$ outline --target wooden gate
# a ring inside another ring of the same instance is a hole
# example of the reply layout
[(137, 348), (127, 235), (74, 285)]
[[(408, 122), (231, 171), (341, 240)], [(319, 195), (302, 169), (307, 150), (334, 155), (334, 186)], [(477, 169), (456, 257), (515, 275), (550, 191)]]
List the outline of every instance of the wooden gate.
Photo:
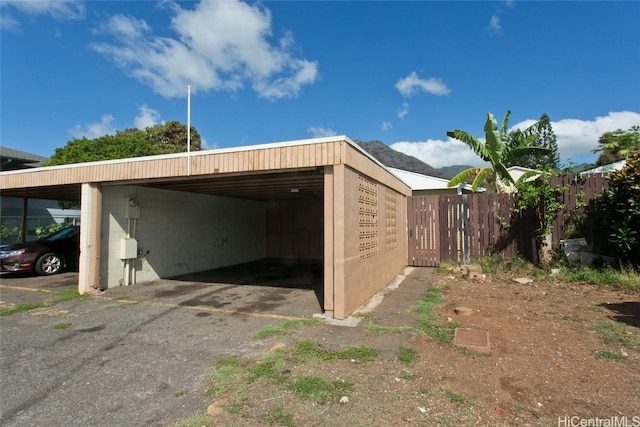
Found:
[(439, 229), (440, 219), (439, 214), (440, 196), (412, 196), (408, 198), (408, 207), (407, 211), (408, 219), (408, 264), (412, 266), (437, 266), (440, 262), (440, 246)]
[(489, 253), (496, 253), (506, 256), (520, 255), (531, 260), (536, 251), (534, 238), (536, 221), (534, 211), (517, 214), (511, 213), (516, 196), (508, 194), (464, 194), (466, 195), (413, 196), (408, 198), (408, 264), (412, 266), (435, 266), (444, 261), (467, 265), (471, 259), (481, 257)]

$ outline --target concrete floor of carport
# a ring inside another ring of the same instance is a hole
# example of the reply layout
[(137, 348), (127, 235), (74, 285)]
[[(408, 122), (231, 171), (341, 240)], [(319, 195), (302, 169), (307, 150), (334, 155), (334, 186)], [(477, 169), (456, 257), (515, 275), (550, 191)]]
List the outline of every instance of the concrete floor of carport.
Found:
[(160, 304), (175, 305), (198, 311), (197, 315), (204, 317), (213, 312), (251, 315), (270, 317), (310, 317), (315, 314), (322, 313), (323, 303), (323, 263), (319, 261), (286, 261), (270, 259), (256, 261), (207, 271), (181, 275), (176, 277), (135, 284), (127, 287), (116, 287), (105, 290), (101, 295), (109, 298)]

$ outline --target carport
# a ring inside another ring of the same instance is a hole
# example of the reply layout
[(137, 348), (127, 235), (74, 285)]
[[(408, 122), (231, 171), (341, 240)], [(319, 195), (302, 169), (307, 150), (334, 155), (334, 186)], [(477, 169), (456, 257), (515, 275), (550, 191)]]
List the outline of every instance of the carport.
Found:
[(344, 319), (402, 270), (406, 263), (406, 198), (411, 189), (345, 136), (224, 149), (51, 167), (1, 173), (0, 190), (4, 196), (81, 201), (81, 251), (78, 291), (84, 292), (196, 273), (258, 260), (274, 260), (281, 263), (317, 265), (322, 274), (320, 294), (325, 315)]

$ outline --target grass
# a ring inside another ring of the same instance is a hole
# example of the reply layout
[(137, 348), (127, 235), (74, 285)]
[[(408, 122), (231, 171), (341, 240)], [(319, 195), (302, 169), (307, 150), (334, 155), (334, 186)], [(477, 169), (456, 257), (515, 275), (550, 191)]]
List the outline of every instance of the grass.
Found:
[(278, 325), (265, 327), (253, 335), (253, 339), (265, 339), (274, 336), (285, 335), (294, 330), (304, 327), (318, 326), (324, 323), (319, 319), (308, 318), (310, 319), (293, 319), (287, 320)]
[(182, 390), (180, 390), (173, 393), (174, 398), (175, 397), (181, 397), (186, 395), (186, 392)]
[(304, 340), (296, 343), (295, 354), (302, 360), (307, 360), (313, 358), (325, 361), (342, 359), (351, 360), (370, 361), (375, 360), (378, 354), (378, 350), (370, 347), (364, 346), (347, 347), (335, 350), (325, 350), (318, 342), (311, 340)]
[(290, 384), (290, 388), (300, 399), (314, 402), (318, 404), (323, 404), (329, 401), (338, 402), (342, 396), (349, 392), (354, 384), (339, 380), (328, 380), (324, 378), (316, 376), (310, 376), (308, 377), (302, 377), (295, 380)]
[(598, 332), (605, 343), (620, 345), (627, 348), (640, 351), (640, 331), (635, 327), (607, 319), (605, 319), (589, 326), (589, 329)]
[[(217, 361), (215, 371), (210, 378), (209, 386), (204, 395), (217, 397), (223, 395), (230, 394), (241, 400), (251, 389), (253, 383), (267, 384), (276, 388), (282, 392), (291, 392), (301, 399), (311, 401), (317, 404), (323, 404), (330, 401), (336, 403), (347, 393), (351, 390), (353, 384), (340, 380), (332, 380), (315, 375), (305, 376), (292, 374), (292, 368), (312, 359), (321, 361), (346, 360), (372, 361), (377, 357), (378, 351), (370, 347), (362, 346), (346, 347), (334, 350), (325, 350), (317, 341), (305, 340), (297, 343), (296, 348), (277, 350), (264, 355), (260, 359), (253, 363), (234, 358), (224, 358)], [(287, 419), (286, 414), (276, 412), (266, 416), (270, 423), (277, 423)], [(233, 402), (226, 406), (231, 407)]]
[(65, 329), (69, 328), (72, 324), (73, 323), (61, 322), (59, 323), (58, 323), (51, 325), (51, 329), (57, 329), (55, 330), (61, 329)]
[(218, 396), (236, 387), (238, 383), (244, 375), (244, 368), (243, 364), (239, 359), (229, 358), (219, 359), (216, 365), (216, 370), (210, 380), (210, 386), (204, 395), (209, 396)]
[(415, 364), (417, 360), (417, 355), (416, 351), (412, 348), (400, 346), (397, 351), (397, 356), (400, 361), (407, 364)]
[(435, 309), (444, 303), (444, 299), (441, 292), (438, 288), (430, 288), (424, 296), (419, 299), (416, 305), (411, 310), (417, 313), (419, 317), (416, 324), (416, 329), (420, 332), (426, 333), (432, 340), (440, 343), (453, 344), (454, 331), (459, 325), (455, 323), (449, 323), (443, 324), (439, 322), (439, 317)]
[(433, 390), (434, 394), (444, 397), (452, 403), (459, 406), (474, 406), (476, 402), (472, 398), (458, 394), (448, 389), (444, 388), (438, 388)]
[(90, 295), (81, 295), (74, 289), (65, 290), (53, 293), (55, 297), (42, 302), (17, 304), (10, 308), (0, 308), (0, 317), (2, 317), (25, 312), (41, 308), (47, 308), (62, 302), (71, 301), (79, 301), (89, 299)]
[(410, 331), (413, 329), (411, 327), (401, 326), (385, 326), (377, 325), (371, 322), (369, 322), (365, 325), (365, 329), (370, 332), (383, 334), (390, 333), (400, 333)]
[(592, 352), (592, 356), (593, 356), (598, 360), (607, 360), (617, 362), (621, 362), (626, 360), (627, 356), (624, 355), (620, 353), (616, 353), (602, 350), (596, 350)]
[[(541, 278), (552, 278), (556, 281), (567, 283), (584, 283), (601, 286), (606, 286), (616, 289), (635, 292), (640, 292), (640, 272), (635, 270), (631, 267), (622, 267), (618, 269), (607, 266), (602, 268), (580, 267), (568, 267), (562, 264), (554, 265), (543, 268), (537, 266), (523, 258), (515, 257), (506, 259), (495, 255), (474, 259), (472, 263), (481, 266), (483, 273), (488, 274), (504, 273), (513, 276), (523, 276)], [(438, 266), (438, 272), (451, 272), (456, 270), (456, 264), (444, 262)], [(551, 276), (550, 272), (552, 268), (559, 268), (559, 273)]]
[(618, 289), (637, 292), (640, 291), (640, 273), (630, 268), (622, 268), (618, 270), (610, 267), (600, 268), (576, 267), (578, 268), (563, 268), (558, 276), (563, 281), (572, 283), (576, 282), (602, 286), (607, 286)]
[(285, 427), (295, 427), (296, 425), (293, 417), (291, 414), (287, 413), (284, 407), (278, 407), (269, 411), (265, 416), (266, 422), (270, 425), (277, 425)]
[(575, 322), (577, 323), (584, 322), (588, 321), (588, 319), (580, 316), (574, 315), (566, 315), (561, 317), (561, 319), (567, 321)]
[(185, 419), (178, 421), (173, 427), (212, 427), (216, 424), (213, 418), (206, 414), (198, 413), (200, 414), (195, 414)]

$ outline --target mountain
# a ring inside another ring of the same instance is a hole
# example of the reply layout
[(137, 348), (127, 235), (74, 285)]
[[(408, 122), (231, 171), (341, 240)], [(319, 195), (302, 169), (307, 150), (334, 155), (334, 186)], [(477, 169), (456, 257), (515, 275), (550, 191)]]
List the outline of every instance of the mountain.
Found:
[(474, 166), (468, 165), (453, 165), (451, 166), (446, 166), (438, 169), (445, 174), (450, 178), (455, 176), (461, 172), (470, 168)]
[(416, 158), (397, 151), (376, 140), (364, 142), (365, 141), (354, 140), (355, 143), (379, 161), (386, 166), (409, 171), (421, 174), (448, 179), (452, 176), (440, 170), (436, 169), (420, 160)]

